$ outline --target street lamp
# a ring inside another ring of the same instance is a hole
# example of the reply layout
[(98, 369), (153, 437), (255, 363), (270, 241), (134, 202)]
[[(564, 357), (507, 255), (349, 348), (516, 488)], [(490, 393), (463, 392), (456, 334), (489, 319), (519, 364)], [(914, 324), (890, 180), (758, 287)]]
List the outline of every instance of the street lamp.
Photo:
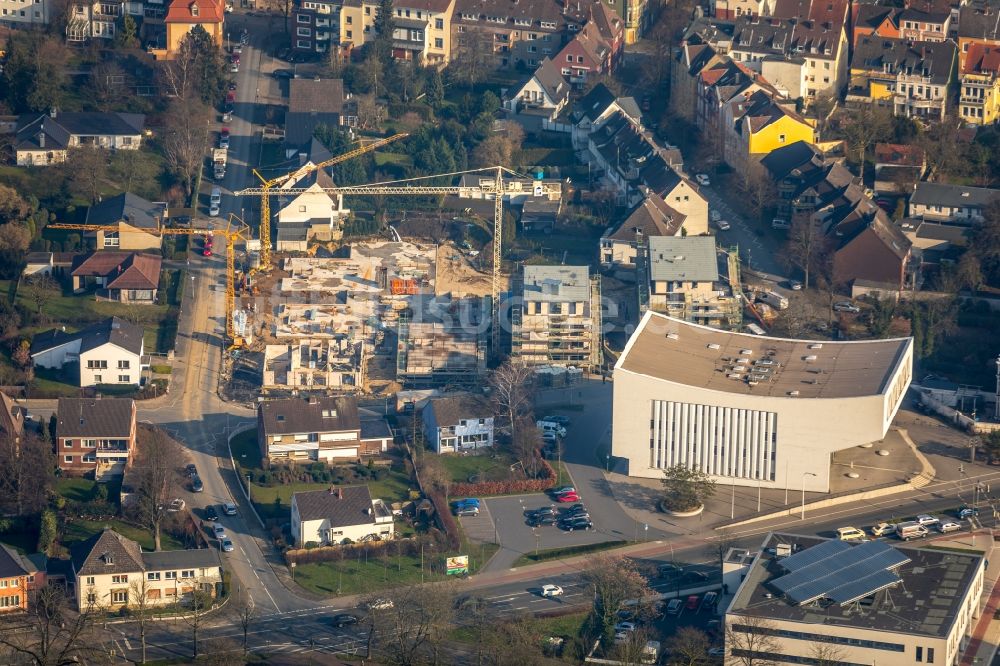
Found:
[(606, 473), (610, 472), (609, 471), (610, 457), (609, 453), (607, 456), (606, 454)]
[(813, 477), (817, 477), (817, 475), (813, 473), (809, 472), (804, 472), (802, 476), (802, 494), (801, 517), (804, 521), (805, 513), (805, 491), (804, 486), (806, 477), (809, 476)]

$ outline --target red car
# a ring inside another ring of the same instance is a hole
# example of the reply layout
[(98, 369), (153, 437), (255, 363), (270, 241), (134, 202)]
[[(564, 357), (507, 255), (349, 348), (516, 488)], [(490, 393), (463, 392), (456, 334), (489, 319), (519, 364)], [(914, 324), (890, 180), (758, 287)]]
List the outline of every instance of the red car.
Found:
[(571, 503), (580, 501), (580, 497), (575, 493), (567, 493), (556, 496), (556, 501), (562, 503)]
[(211, 247), (206, 246), (203, 250), (203, 256), (206, 257), (211, 257), (213, 253)]
[(226, 99), (226, 103), (229, 104), (234, 104), (236, 101), (236, 96), (235, 91), (231, 91), (227, 93)]
[(687, 599), (686, 608), (690, 610), (697, 610), (699, 603), (699, 595), (690, 595)]
[(207, 234), (203, 236), (203, 243), (205, 248), (212, 248), (214, 243), (212, 235)]

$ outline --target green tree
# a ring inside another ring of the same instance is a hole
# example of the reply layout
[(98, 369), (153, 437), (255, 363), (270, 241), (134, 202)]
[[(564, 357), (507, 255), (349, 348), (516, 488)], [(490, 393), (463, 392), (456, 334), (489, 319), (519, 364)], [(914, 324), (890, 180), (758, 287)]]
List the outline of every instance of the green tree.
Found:
[(394, 28), (393, 13), (393, 0), (379, 0), (373, 25), (375, 34), (375, 39), (372, 45), (373, 54), (386, 69), (392, 65), (392, 44)]
[(125, 48), (134, 48), (138, 46), (138, 41), (137, 36), (138, 32), (136, 23), (133, 17), (129, 14), (125, 14), (121, 27), (115, 37), (115, 41), (118, 46)]
[(12, 112), (19, 113), (34, 111), (46, 112), (61, 106), (65, 95), (67, 48), (61, 39), (35, 31), (14, 31), (7, 41), (7, 57), (0, 82), (3, 96)]
[(426, 89), (426, 100), (429, 106), (435, 110), (439, 109), (444, 99), (444, 85), (440, 69), (434, 68), (429, 76)]
[(57, 536), (57, 520), (55, 512), (47, 508), (42, 511), (40, 518), (40, 526), (37, 550), (42, 553), (51, 554), (51, 550)]
[(716, 493), (715, 481), (700, 469), (690, 468), (682, 464), (678, 464), (663, 470), (663, 504), (667, 509), (675, 511), (691, 511), (701, 506)]
[[(371, 154), (365, 154), (335, 165), (331, 169), (331, 175), (336, 185), (354, 185), (369, 182), (370, 167), (372, 162)], [(349, 133), (340, 129), (322, 124), (315, 129), (314, 136), (334, 155), (343, 154), (355, 148)]]

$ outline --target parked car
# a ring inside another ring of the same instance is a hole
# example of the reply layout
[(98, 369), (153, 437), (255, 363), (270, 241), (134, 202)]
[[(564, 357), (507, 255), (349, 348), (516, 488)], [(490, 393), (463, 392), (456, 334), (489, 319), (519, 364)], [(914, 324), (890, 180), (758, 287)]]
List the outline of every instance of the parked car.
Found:
[(195, 464), (190, 463), (185, 466), (185, 473), (189, 476), (193, 476), (197, 475), (197, 469)]
[(691, 595), (687, 597), (685, 607), (689, 610), (697, 610), (699, 603), (700, 597), (697, 595)]
[(670, 600), (667, 605), (666, 610), (667, 614), (676, 615), (680, 614), (683, 608), (683, 602), (680, 598), (675, 598)]
[(562, 415), (546, 415), (540, 420), (556, 423), (563, 426), (568, 426), (572, 420), (568, 416)]
[(188, 226), (191, 224), (192, 220), (191, 216), (185, 215), (177, 215), (169, 218), (170, 222), (175, 226)]
[(566, 531), (574, 531), (583, 530), (588, 531), (593, 529), (593, 523), (588, 519), (585, 518), (581, 519), (574, 519), (570, 521), (565, 521), (559, 526)]
[(234, 552), (234, 547), (233, 543), (230, 539), (226, 538), (221, 540), (220, 545), (220, 549), (224, 552)]
[(581, 499), (575, 492), (558, 495), (556, 498), (556, 501), (562, 503), (578, 502)]
[(563, 487), (555, 488), (550, 490), (550, 494), (554, 495), (558, 495), (568, 493), (575, 493), (576, 489), (572, 486), (561, 486)]
[(725, 657), (726, 652), (724, 647), (713, 647), (708, 650), (707, 654), (711, 657)]
[(561, 515), (564, 517), (569, 517), (588, 514), (586, 507), (583, 503), (577, 503), (561, 511)]
[(617, 623), (614, 627), (614, 631), (617, 632), (623, 631), (626, 632), (631, 632), (636, 630), (637, 626), (635, 622), (627, 621)]
[(937, 524), (937, 528), (939, 532), (944, 533), (948, 533), (961, 530), (961, 526), (959, 523), (952, 520), (946, 520)]
[(277, 69), (272, 72), (272, 76), (277, 79), (290, 79), (294, 78), (294, 73), (292, 70), (284, 69)]
[(216, 523), (211, 526), (211, 532), (215, 538), (220, 539), (226, 538), (225, 529), (223, 526)]
[(798, 291), (802, 290), (803, 286), (802, 282), (794, 279), (788, 279), (788, 286), (791, 290)]
[(455, 509), (455, 515), (461, 517), (477, 517), (480, 512), (479, 508), (474, 506), (462, 506)]
[(554, 597), (563, 595), (563, 590), (560, 586), (552, 584), (544, 584), (541, 588), (541, 596), (546, 597)]
[(358, 616), (351, 614), (337, 614), (331, 618), (331, 624), (335, 627), (339, 628), (350, 625), (357, 624), (359, 620)]
[(228, 128), (223, 128), (219, 138), (219, 148), (228, 150), (230, 146), (230, 136)]
[(926, 514), (921, 514), (916, 517), (915, 522), (922, 526), (936, 525), (941, 522), (938, 518), (932, 515)]
[(705, 174), (701, 173), (695, 175), (695, 180), (697, 184), (704, 187), (708, 187), (711, 183), (709, 177)]
[[(228, 85), (228, 90), (231, 92), (235, 92), (237, 89), (237, 84), (235, 81), (231, 81)], [(234, 100), (235, 102), (235, 96), (234, 98), (233, 102)]]
[(688, 580), (696, 582), (707, 582), (710, 577), (708, 573), (702, 571), (694, 570), (688, 570), (684, 572), (684, 577)]
[(524, 515), (531, 516), (555, 515), (556, 511), (554, 506), (546, 506), (538, 508), (526, 510)]
[(232, 47), (232, 52), (235, 54), (242, 54), (243, 47), (243, 43), (238, 43)]
[(731, 225), (725, 220), (717, 220), (716, 224), (719, 230), (723, 231), (727, 231), (731, 229)]
[(848, 313), (857, 314), (861, 311), (859, 307), (849, 301), (841, 301), (834, 303), (833, 308), (835, 311)]
[(184, 509), (186, 502), (182, 499), (174, 499), (169, 502), (167, 510), (169, 512), (178, 512)]
[(722, 219), (721, 212), (717, 210), (710, 210), (710, 222), (717, 222)]
[(205, 519), (211, 521), (218, 521), (219, 516), (214, 506), (210, 505), (205, 508)]
[(848, 527), (837, 528), (837, 535), (839, 540), (844, 541), (862, 541), (866, 540), (866, 535), (863, 531), (855, 527), (848, 526)]
[(670, 577), (683, 573), (683, 567), (673, 563), (665, 563), (659, 565), (657, 568), (658, 577)]
[(203, 483), (199, 476), (195, 474), (191, 476), (191, 490), (196, 493), (203, 492), (204, 488)]
[[(218, 217), (221, 212), (221, 207), (219, 203), (211, 203), (209, 209), (209, 217)], [(211, 256), (210, 248), (206, 248), (207, 252), (206, 252), (205, 256)]]
[(978, 516), (979, 512), (978, 508), (972, 507), (964, 506), (959, 508), (956, 514), (959, 519), (967, 519), (971, 517)]
[(881, 522), (871, 527), (870, 531), (872, 535), (878, 537), (887, 536), (895, 532), (896, 528), (896, 524), (885, 522)]
[(229, 502), (222, 504), (222, 510), (225, 515), (229, 516), (233, 516), (237, 515), (237, 507), (234, 503)]
[(551, 526), (557, 524), (557, 519), (552, 515), (545, 514), (534, 516), (528, 518), (528, 525), (532, 527), (547, 526)]

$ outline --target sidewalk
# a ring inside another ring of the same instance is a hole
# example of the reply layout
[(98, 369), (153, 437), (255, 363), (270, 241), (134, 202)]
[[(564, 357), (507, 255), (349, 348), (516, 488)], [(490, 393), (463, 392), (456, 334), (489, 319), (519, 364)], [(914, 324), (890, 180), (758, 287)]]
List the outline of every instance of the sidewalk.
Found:
[[(969, 666), (976, 664), (989, 665), (996, 655), (1000, 638), (1000, 620), (993, 618), (1000, 607), (1000, 553), (996, 553), (997, 547), (990, 532), (984, 530), (976, 533), (981, 539), (976, 548), (983, 551), (987, 562), (984, 585), (984, 596), (986, 600), (980, 616), (975, 622), (968, 645), (962, 655), (961, 666)], [(967, 538), (950, 542), (967, 548), (972, 545)]]

